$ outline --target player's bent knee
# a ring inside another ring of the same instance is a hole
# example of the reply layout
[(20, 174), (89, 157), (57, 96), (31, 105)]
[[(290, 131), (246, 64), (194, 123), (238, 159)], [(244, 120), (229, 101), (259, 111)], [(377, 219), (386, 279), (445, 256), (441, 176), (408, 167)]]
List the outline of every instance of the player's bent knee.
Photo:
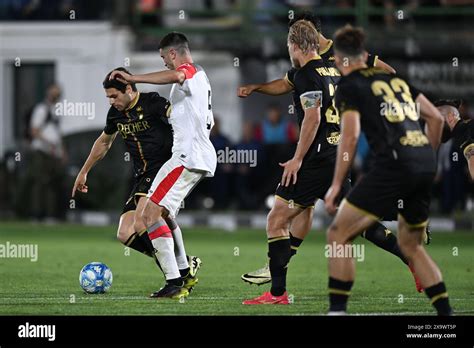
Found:
[(164, 212), (164, 210), (165, 209), (151, 201), (148, 201), (142, 213), (142, 217), (141, 221), (145, 226), (149, 226), (156, 222), (156, 221), (160, 219)]
[(138, 233), (139, 233), (143, 231), (147, 228), (144, 222), (142, 217), (137, 217), (134, 223), (134, 231)]
[(122, 228), (117, 231), (117, 240), (118, 240), (123, 244), (128, 240), (131, 234), (130, 233), (127, 229)]
[(409, 259), (414, 255), (420, 250), (424, 247), (418, 242), (416, 238), (410, 237), (406, 237), (400, 236), (398, 242), (400, 249), (405, 256)]

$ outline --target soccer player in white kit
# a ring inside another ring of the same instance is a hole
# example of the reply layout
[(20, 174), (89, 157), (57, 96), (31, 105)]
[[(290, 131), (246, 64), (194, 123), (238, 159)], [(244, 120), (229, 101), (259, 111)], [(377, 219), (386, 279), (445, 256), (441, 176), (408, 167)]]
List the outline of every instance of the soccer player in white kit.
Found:
[(115, 78), (130, 83), (173, 84), (170, 94), (171, 109), (169, 120), (173, 130), (172, 158), (164, 164), (157, 174), (149, 191), (146, 205), (143, 212), (143, 219), (166, 278), (166, 285), (158, 291), (153, 293), (151, 297), (183, 298), (189, 295), (188, 289), (194, 280), (190, 277), (183, 278), (178, 269), (188, 266), (182, 235), (173, 235), (163, 217), (169, 216), (175, 217), (183, 200), (204, 177), (213, 177), (217, 163), (216, 151), (209, 138), (214, 121), (211, 105), (211, 87), (206, 74), (200, 66), (193, 63), (187, 38), (181, 33), (173, 32), (166, 35), (160, 42), (160, 54), (169, 70), (140, 75), (130, 75), (118, 70), (111, 74), (111, 79)]

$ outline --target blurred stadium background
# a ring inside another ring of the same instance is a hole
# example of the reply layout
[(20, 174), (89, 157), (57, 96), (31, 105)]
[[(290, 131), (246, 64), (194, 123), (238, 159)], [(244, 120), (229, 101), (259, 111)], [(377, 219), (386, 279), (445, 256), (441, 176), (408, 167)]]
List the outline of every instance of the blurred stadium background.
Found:
[[(329, 38), (339, 26), (349, 23), (362, 26), (369, 32), (369, 51), (379, 56), (433, 100), (440, 98), (463, 98), (461, 116), (474, 119), (474, 0), (407, 0), (403, 1), (349, 0), (219, 0), (95, 0), (1, 0), (0, 7), (0, 214), (1, 220), (66, 221), (84, 224), (105, 225), (115, 223), (130, 189), (131, 166), (121, 140), (117, 140), (105, 159), (93, 169), (88, 178), (89, 193), (71, 201), (70, 194), (74, 179), (104, 125), (108, 104), (101, 83), (107, 72), (118, 66), (125, 66), (134, 74), (164, 69), (157, 47), (160, 38), (172, 29), (184, 32), (190, 40), (194, 59), (206, 69), (212, 84), (214, 113), (219, 122), (213, 132), (212, 141), (217, 149), (257, 149), (257, 165), (220, 163), (215, 178), (204, 183), (187, 199), (179, 217), (181, 226), (205, 225), (231, 231), (241, 227), (264, 227), (268, 201), (280, 177), (278, 163), (291, 157), (298, 136), (289, 95), (276, 98), (254, 95), (244, 100), (237, 98), (236, 90), (239, 85), (282, 78), (289, 67), (286, 39), (288, 17), (305, 9), (321, 17), (323, 34)], [(439, 169), (434, 190), (432, 230), (474, 230), (474, 183), (468, 178), (466, 161), (461, 153), (452, 161), (453, 150), (449, 141), (440, 151)], [(48, 88), (54, 82), (60, 87), (61, 95), (55, 101), (63, 106), (64, 112), (58, 116), (64, 150), (45, 166), (45, 161), (36, 161), (37, 149), (32, 145), (31, 120), (36, 107), (45, 100)], [(366, 169), (367, 145), (361, 141), (354, 167), (354, 179)], [(314, 228), (320, 229), (329, 219), (318, 205)], [(168, 97), (169, 89), (147, 85), (138, 85), (141, 91), (155, 90)], [(278, 137), (267, 129), (285, 129)]]

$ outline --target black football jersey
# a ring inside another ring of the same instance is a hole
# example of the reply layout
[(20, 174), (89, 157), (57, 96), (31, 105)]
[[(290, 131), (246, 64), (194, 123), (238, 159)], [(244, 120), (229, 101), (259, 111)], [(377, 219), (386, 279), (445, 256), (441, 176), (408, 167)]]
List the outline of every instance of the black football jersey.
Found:
[[(324, 50), (319, 53), (320, 57), (322, 58), (324, 62), (326, 67), (331, 68), (329, 67), (336, 68), (335, 61), (333, 43), (331, 39), (329, 44)], [(294, 87), (294, 77), (298, 69), (293, 67), (286, 73), (284, 78), (290, 85)], [(368, 54), (367, 65), (370, 67), (374, 67), (377, 61), (378, 57), (377, 55)], [(293, 100), (296, 105), (296, 99), (299, 99), (299, 97), (295, 96), (295, 93), (293, 93)], [(339, 79), (335, 79), (334, 83), (335, 85)]]
[(348, 75), (341, 78), (335, 96), (335, 102), (341, 118), (346, 110), (357, 110), (360, 114), (361, 129), (366, 135), (369, 145), (375, 156), (375, 165), (388, 168), (401, 169), (414, 173), (434, 173), (436, 164), (435, 154), (426, 136), (423, 132), (419, 123), (419, 113), (414, 102), (419, 92), (400, 77), (388, 73), (381, 69), (372, 67), (354, 71)]
[(469, 153), (471, 157), (474, 153), (474, 120), (471, 119), (467, 120), (462, 120), (458, 122), (455, 126), (452, 131), (453, 145), (457, 150), (460, 150), (463, 155), (467, 157)]
[(295, 73), (294, 80), (295, 107), (297, 119), (300, 129), (305, 115), (301, 97), (310, 92), (317, 92), (322, 97), (319, 101), (321, 118), (317, 133), (313, 142), (306, 155), (305, 160), (322, 162), (323, 161), (335, 161), (336, 152), (340, 134), (339, 117), (333, 103), (333, 97), (335, 89), (335, 83), (340, 79), (340, 74), (337, 69), (327, 67), (322, 58), (318, 57), (308, 62)]
[(155, 92), (149, 93), (138, 93), (138, 99), (126, 110), (120, 111), (112, 106), (107, 115), (106, 125), (104, 129), (105, 133), (110, 135), (118, 132), (122, 137), (133, 160), (134, 174), (138, 176), (149, 170), (155, 169), (161, 167), (171, 156), (171, 152), (173, 141), (172, 130), (171, 126), (167, 123), (167, 116), (170, 111), (170, 102)]

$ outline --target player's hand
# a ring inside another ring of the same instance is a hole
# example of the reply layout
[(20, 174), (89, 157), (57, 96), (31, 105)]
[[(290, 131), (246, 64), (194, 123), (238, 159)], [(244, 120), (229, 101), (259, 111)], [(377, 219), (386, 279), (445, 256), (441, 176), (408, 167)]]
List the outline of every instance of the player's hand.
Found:
[(284, 171), (282, 176), (281, 185), (285, 187), (289, 186), (292, 182), (293, 185), (296, 184), (297, 178), (297, 173), (301, 166), (302, 162), (303, 161), (294, 158), (284, 163), (279, 163), (280, 166), (284, 168)]
[(110, 75), (109, 80), (117, 79), (119, 81), (125, 84), (128, 84), (133, 82), (132, 79), (133, 79), (132, 75), (129, 74), (125, 72), (121, 71), (114, 70)]
[(326, 210), (330, 215), (335, 215), (335, 214), (337, 210), (337, 199), (339, 196), (341, 189), (340, 185), (335, 185), (333, 184), (328, 190), (326, 194), (324, 199)]
[(247, 85), (239, 87), (237, 93), (238, 97), (243, 98), (244, 98), (250, 95), (257, 87), (254, 85)]
[(77, 177), (74, 184), (72, 191), (72, 197), (74, 197), (77, 190), (78, 191), (83, 193), (87, 193), (88, 191), (88, 187), (86, 184), (87, 178), (87, 174), (80, 172)]

